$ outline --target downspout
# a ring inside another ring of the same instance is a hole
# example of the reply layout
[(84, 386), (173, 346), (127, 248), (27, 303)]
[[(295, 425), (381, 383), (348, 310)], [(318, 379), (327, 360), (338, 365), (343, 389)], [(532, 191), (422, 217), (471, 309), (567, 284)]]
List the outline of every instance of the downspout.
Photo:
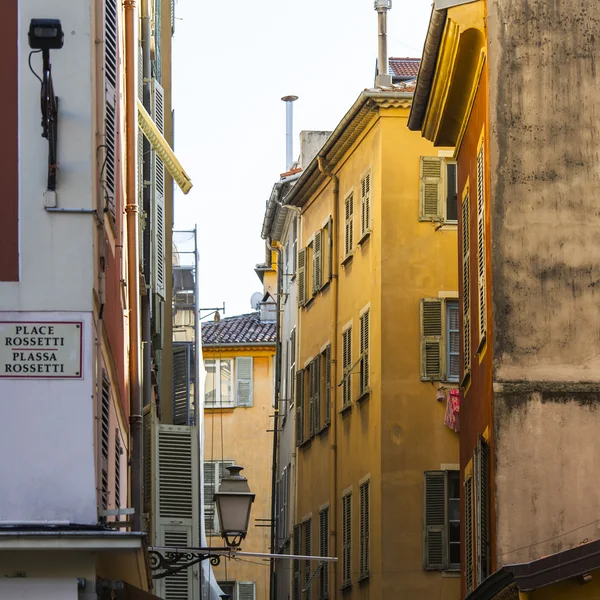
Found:
[(129, 362), (130, 396), (130, 436), (131, 500), (134, 511), (133, 524), (133, 531), (142, 531), (142, 429), (140, 371), (140, 312), (139, 251), (138, 208), (136, 190), (136, 136), (137, 132), (136, 87), (137, 20), (136, 0), (123, 0), (125, 19), (125, 66), (126, 134), (126, 205), (127, 249), (129, 321)]
[[(332, 388), (330, 393), (331, 399), (331, 412), (330, 435), (331, 442), (330, 465), (330, 512), (330, 541), (329, 554), (337, 557), (337, 534), (336, 530), (337, 516), (337, 413), (336, 405), (338, 373), (337, 365), (338, 331), (338, 268), (339, 263), (338, 256), (338, 235), (331, 235), (332, 243), (331, 251), (332, 277), (332, 314), (331, 337), (332, 375), (330, 384)], [(333, 185), (333, 230), (339, 231), (338, 223), (339, 213), (339, 180), (336, 174), (327, 171), (323, 164), (322, 156), (317, 157), (319, 171), (324, 175), (330, 178)], [(337, 572), (338, 564), (336, 563), (333, 570), (332, 583), (329, 588), (337, 591)]]
[[(276, 344), (275, 367), (274, 399), (275, 403), (274, 412), (273, 441), (271, 510), (271, 554), (275, 554), (277, 550), (276, 506), (277, 478), (278, 463), (277, 459), (280, 397), (281, 359), (281, 324), (280, 320), (281, 312), (282, 278), (282, 255), (280, 243), (273, 245), (270, 236), (267, 241), (267, 247), (272, 251), (277, 251), (277, 284), (276, 317)], [(276, 600), (276, 581), (275, 562), (273, 556), (270, 560), (270, 600)]]

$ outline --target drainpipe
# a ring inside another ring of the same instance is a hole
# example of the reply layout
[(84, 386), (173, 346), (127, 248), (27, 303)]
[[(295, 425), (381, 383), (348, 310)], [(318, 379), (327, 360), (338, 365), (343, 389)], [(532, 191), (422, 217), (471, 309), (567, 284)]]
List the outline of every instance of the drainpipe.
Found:
[[(277, 460), (280, 395), (281, 364), (281, 344), (280, 340), (281, 330), (280, 320), (282, 285), (282, 253), (280, 244), (273, 245), (270, 236), (267, 241), (267, 247), (272, 251), (277, 251), (277, 284), (276, 317), (276, 345), (275, 368), (274, 401), (275, 400), (274, 414), (273, 437), (272, 475), (271, 514), (271, 554), (273, 555), (277, 552), (276, 503), (278, 461)], [(273, 556), (270, 560), (270, 600), (276, 600), (276, 581), (275, 562)]]
[(379, 31), (378, 38), (378, 72), (375, 83), (376, 87), (391, 87), (392, 83), (392, 78), (388, 72), (387, 30), (387, 12), (392, 8), (392, 0), (375, 0), (374, 7), (378, 14), (378, 27)]
[(142, 429), (140, 371), (140, 348), (141, 344), (140, 327), (139, 251), (138, 208), (136, 190), (136, 160), (137, 110), (136, 103), (137, 91), (136, 80), (137, 44), (138, 46), (136, 0), (123, 0), (125, 19), (125, 64), (131, 67), (125, 69), (126, 128), (126, 198), (127, 256), (128, 278), (127, 282), (129, 311), (129, 361), (130, 395), (130, 430), (131, 500), (134, 511), (133, 531), (142, 531)]
[[(334, 234), (332, 238), (331, 256), (332, 272), (332, 279), (331, 283), (333, 300), (332, 304), (331, 345), (332, 362), (331, 395), (331, 412), (330, 435), (331, 442), (330, 465), (331, 474), (330, 479), (330, 509), (331, 513), (330, 524), (330, 540), (329, 555), (337, 556), (337, 533), (336, 529), (337, 517), (337, 416), (336, 401), (337, 397), (338, 365), (337, 355), (338, 343), (338, 272), (339, 266), (338, 253), (338, 235)], [(330, 178), (333, 185), (333, 228), (338, 231), (339, 207), (339, 181), (338, 176), (324, 168), (322, 156), (318, 156), (318, 168), (321, 173)], [(332, 583), (330, 587), (334, 591), (338, 589), (337, 580), (337, 573), (338, 563), (335, 563), (333, 571)]]
[(293, 164), (293, 103), (299, 98), (294, 95), (283, 96), (281, 100), (286, 103), (286, 170), (290, 171)]

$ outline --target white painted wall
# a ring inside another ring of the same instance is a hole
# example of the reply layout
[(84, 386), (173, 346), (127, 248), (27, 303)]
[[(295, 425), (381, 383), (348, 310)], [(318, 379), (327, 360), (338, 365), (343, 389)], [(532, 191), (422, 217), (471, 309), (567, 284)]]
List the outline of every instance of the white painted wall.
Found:
[(0, 597), (4, 600), (26, 600), (42, 598), (46, 600), (78, 600), (77, 579), (27, 579), (17, 578), (0, 580)]

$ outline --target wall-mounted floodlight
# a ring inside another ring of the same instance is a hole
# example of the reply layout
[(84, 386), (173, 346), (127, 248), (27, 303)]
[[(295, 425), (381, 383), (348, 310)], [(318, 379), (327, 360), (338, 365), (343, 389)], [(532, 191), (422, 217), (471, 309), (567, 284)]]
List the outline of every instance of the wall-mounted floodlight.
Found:
[(58, 115), (58, 99), (54, 93), (51, 71), (50, 56), (50, 50), (63, 48), (64, 36), (60, 19), (31, 19), (28, 36), (32, 53), (41, 51), (43, 59), (43, 74), (41, 78), (41, 89), (42, 137), (48, 140), (48, 171), (47, 190), (52, 192), (56, 190)]

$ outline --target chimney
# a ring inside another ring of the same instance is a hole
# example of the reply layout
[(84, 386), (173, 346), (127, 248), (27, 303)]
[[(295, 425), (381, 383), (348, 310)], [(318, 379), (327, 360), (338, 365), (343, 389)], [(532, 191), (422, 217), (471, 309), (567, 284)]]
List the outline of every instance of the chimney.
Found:
[(392, 0), (375, 0), (374, 7), (378, 14), (378, 27), (379, 31), (378, 46), (378, 72), (375, 83), (376, 87), (392, 87), (392, 78), (388, 71), (387, 35), (387, 12), (392, 8)]
[(293, 104), (299, 97), (292, 95), (282, 97), (284, 98), (280, 99), (286, 103), (286, 171), (290, 171), (294, 162), (293, 159)]

